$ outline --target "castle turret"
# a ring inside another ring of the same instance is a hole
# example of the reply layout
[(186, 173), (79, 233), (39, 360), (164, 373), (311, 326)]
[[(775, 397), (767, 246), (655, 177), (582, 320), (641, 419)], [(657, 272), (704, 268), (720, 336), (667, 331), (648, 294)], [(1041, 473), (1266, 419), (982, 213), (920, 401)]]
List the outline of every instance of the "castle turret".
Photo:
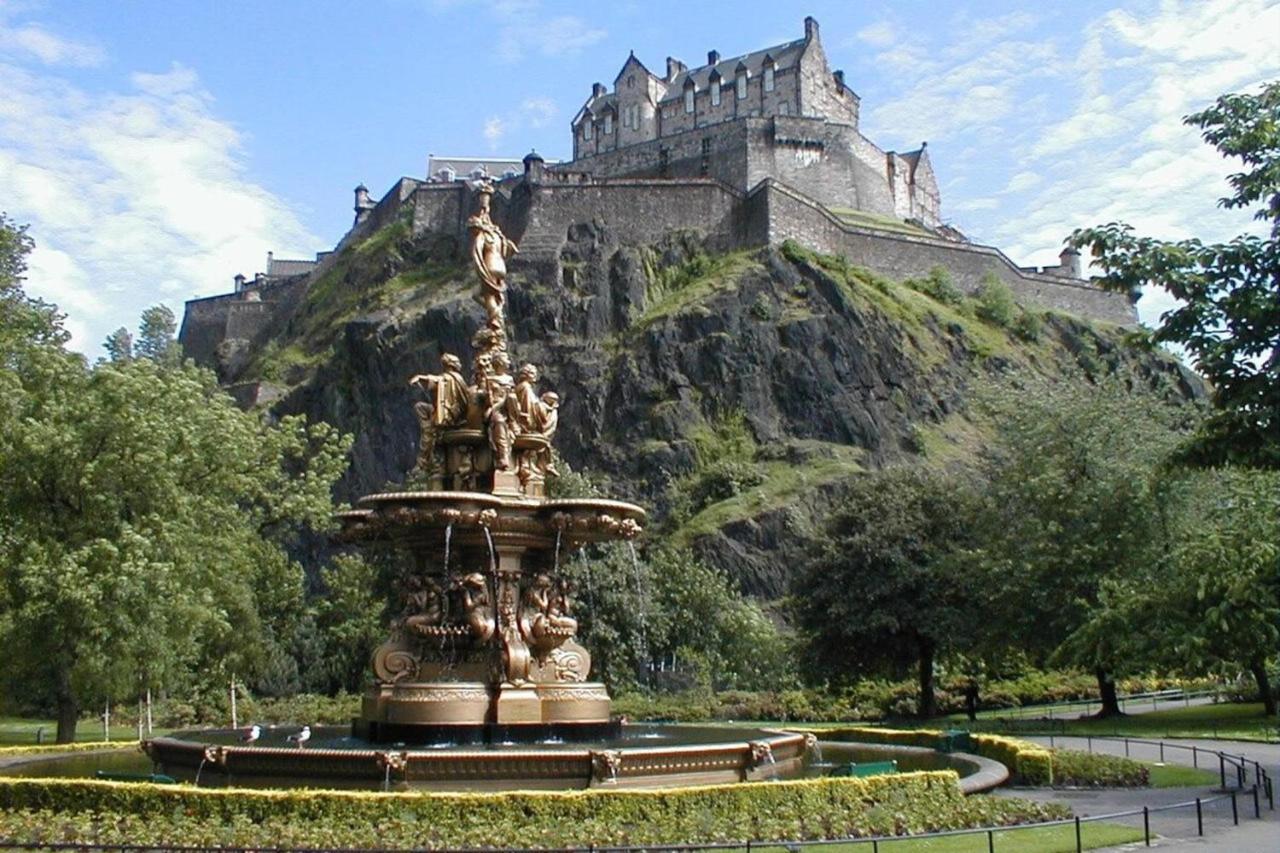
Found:
[(528, 184), (533, 185), (541, 184), (543, 181), (545, 166), (545, 161), (535, 150), (531, 150), (523, 159), (525, 179)]
[(358, 225), (366, 219), (375, 206), (370, 198), (368, 189), (362, 183), (354, 189), (355, 201), (354, 206), (355, 216), (354, 225)]
[(1082, 266), (1081, 253), (1073, 247), (1068, 246), (1061, 251), (1059, 255), (1061, 274), (1077, 279), (1084, 279)]
[(237, 293), (241, 292), (244, 288), (246, 283), (246, 278), (243, 274), (239, 273), (234, 276), (234, 292)]

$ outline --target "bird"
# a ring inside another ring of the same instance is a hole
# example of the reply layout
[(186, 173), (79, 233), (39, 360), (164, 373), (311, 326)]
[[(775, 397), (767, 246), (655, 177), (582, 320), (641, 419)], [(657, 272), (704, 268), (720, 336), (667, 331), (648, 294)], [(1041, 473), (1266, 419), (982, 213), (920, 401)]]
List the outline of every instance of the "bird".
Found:
[(296, 744), (300, 750), (311, 737), (311, 730), (309, 725), (304, 725), (300, 731), (296, 734), (288, 736), (287, 740)]
[(243, 743), (252, 745), (261, 737), (261, 727), (256, 724), (250, 727), (240, 738)]

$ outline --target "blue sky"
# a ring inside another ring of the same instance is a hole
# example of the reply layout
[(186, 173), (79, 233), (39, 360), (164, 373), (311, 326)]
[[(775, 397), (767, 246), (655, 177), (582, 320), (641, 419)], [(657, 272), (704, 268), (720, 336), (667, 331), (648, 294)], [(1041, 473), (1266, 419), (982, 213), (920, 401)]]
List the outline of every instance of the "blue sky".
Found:
[[(0, 1), (0, 209), (30, 226), (37, 243), (27, 289), (62, 306), (77, 347), (95, 356), (112, 328), (135, 325), (142, 308), (163, 300), (180, 314), (183, 300), (229, 290), (233, 274), (263, 270), (266, 251), (304, 257), (332, 246), (351, 223), (351, 188), (364, 181), (378, 197), (401, 175), (423, 176), (428, 153), (521, 156), (533, 147), (551, 159), (569, 154), (568, 124), (596, 81), (610, 83), (630, 50), (659, 72), (669, 54), (696, 66), (712, 48), (728, 56), (802, 36), (804, 15), (817, 17), (830, 60), (862, 98), (862, 132), (885, 149), (907, 150), (927, 139), (942, 188), (943, 215), (979, 242), (998, 245), (1018, 263), (1054, 263), (1063, 237), (1076, 226), (1122, 219), (1157, 237), (1221, 239), (1251, 227), (1246, 215), (1215, 207), (1230, 167), (1179, 121), (1223, 92), (1244, 90), (1280, 75), (1280, 0), (1033, 3), (716, 2), (584, 3), (543, 0), (368, 0), (364, 3), (131, 0), (80, 2)], [(1138, 307), (1149, 322), (1169, 303), (1152, 293)]]

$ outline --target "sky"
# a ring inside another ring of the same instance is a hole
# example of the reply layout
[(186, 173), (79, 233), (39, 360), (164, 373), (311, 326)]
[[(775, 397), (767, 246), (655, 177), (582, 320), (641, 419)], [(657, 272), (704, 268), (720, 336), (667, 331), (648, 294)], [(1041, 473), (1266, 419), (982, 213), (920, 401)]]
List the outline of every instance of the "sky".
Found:
[[(184, 300), (229, 291), (235, 274), (265, 271), (265, 256), (308, 257), (332, 247), (352, 224), (352, 188), (363, 181), (378, 198), (401, 176), (423, 177), (428, 154), (521, 157), (533, 148), (551, 160), (571, 155), (569, 123), (598, 80), (609, 85), (631, 51), (660, 74), (669, 54), (697, 66), (712, 48), (728, 56), (802, 37), (805, 14), (817, 18), (829, 60), (862, 98), (862, 132), (886, 150), (911, 150), (926, 140), (941, 187), (943, 217), (977, 242), (998, 246), (1019, 264), (1054, 264), (1065, 236), (1076, 227), (1124, 220), (1151, 237), (1220, 240), (1257, 227), (1246, 213), (1218, 208), (1232, 167), (1180, 120), (1227, 91), (1252, 91), (1280, 74), (1280, 0), (1078, 0), (1068, 3), (811, 0), (807, 2), (553, 2), (549, 0), (254, 0), (46, 0), (0, 0), (0, 210), (29, 227), (35, 242), (26, 290), (61, 306), (75, 348), (96, 357), (106, 336), (119, 326), (135, 327), (142, 309), (163, 301), (180, 317)], [(1171, 302), (1158, 291), (1138, 302), (1141, 319), (1152, 324)]]

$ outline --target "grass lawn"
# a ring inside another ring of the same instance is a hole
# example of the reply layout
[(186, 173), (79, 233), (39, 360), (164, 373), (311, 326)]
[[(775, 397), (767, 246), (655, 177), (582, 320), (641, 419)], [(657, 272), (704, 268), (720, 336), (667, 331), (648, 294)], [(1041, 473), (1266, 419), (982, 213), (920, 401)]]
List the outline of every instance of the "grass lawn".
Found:
[(1204, 768), (1189, 767), (1176, 764), (1165, 764), (1143, 761), (1142, 763), (1149, 768), (1151, 787), (1158, 788), (1191, 787), (1201, 787), (1218, 784), (1219, 774)]
[[(994, 833), (994, 849), (999, 853), (1069, 853), (1076, 850), (1074, 824), (1057, 826), (999, 830)], [(988, 853), (988, 839), (985, 832), (930, 839), (903, 838), (878, 842), (879, 850), (889, 853)], [(1142, 840), (1142, 830), (1116, 823), (1083, 823), (1081, 839), (1084, 849), (1112, 846)], [(812, 849), (830, 852), (863, 853), (872, 849), (871, 841), (861, 843), (831, 844)], [(784, 846), (752, 845), (752, 851), (786, 851)]]
[(1087, 719), (1065, 720), (1063, 733), (1081, 735), (1115, 735), (1142, 737), (1197, 737), (1274, 742), (1280, 734), (1277, 719), (1264, 716), (1262, 703), (1221, 703), (1169, 709), (1105, 720)]
[[(57, 729), (56, 722), (50, 719), (35, 719), (15, 717), (0, 717), (0, 746), (37, 746), (37, 732), (43, 728), (43, 745), (52, 745), (55, 741)], [(104, 740), (104, 730), (100, 720), (81, 720), (77, 726), (76, 740), (82, 742), (95, 742)], [(110, 741), (136, 742), (138, 735), (136, 726), (119, 726), (112, 724), (110, 731)], [(158, 728), (152, 734), (161, 734)]]

